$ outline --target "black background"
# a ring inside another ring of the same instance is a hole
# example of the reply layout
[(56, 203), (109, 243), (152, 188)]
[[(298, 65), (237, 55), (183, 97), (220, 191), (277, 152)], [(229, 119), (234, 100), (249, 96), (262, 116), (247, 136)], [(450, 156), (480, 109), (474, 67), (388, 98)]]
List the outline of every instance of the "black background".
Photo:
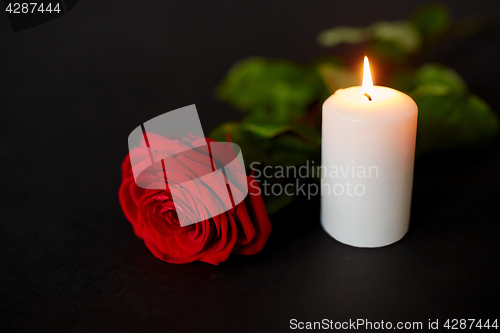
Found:
[[(156, 259), (136, 237), (120, 209), (117, 196), (120, 179), (120, 163), (127, 153), (127, 135), (138, 125), (164, 112), (195, 103), (206, 132), (224, 120), (237, 119), (242, 115), (213, 98), (213, 90), (234, 62), (251, 54), (307, 62), (330, 51), (316, 46), (317, 32), (336, 25), (365, 25), (380, 19), (406, 19), (421, 1), (161, 1), (114, 1), (82, 0), (73, 10), (52, 22), (18, 33), (12, 33), (5, 13), (0, 15), (0, 268), (0, 326), (12, 331), (259, 331), (285, 331), (293, 317), (300, 321), (364, 319), (391, 321), (440, 319), (441, 326), (447, 318), (499, 319), (499, 246), (500, 141), (478, 152), (464, 151), (428, 156), (416, 162), (411, 230), (399, 243), (379, 249), (358, 249), (341, 244), (329, 237), (319, 226), (319, 201), (298, 200), (294, 205), (271, 217), (274, 229), (265, 251), (253, 257), (234, 256), (218, 267), (202, 263), (175, 266)], [(488, 101), (498, 113), (500, 109), (500, 35), (489, 33), (438, 48), (428, 59), (448, 64), (464, 76), (473, 91)], [(455, 20), (474, 14), (500, 17), (500, 1), (451, 1), (447, 1)]]

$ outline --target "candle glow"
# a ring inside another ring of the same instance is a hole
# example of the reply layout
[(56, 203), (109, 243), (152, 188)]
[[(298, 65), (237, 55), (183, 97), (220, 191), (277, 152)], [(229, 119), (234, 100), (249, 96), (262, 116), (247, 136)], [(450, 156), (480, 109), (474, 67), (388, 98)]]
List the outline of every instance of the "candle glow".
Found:
[(367, 56), (365, 56), (364, 59), (364, 67), (363, 74), (362, 89), (363, 95), (367, 97), (370, 102), (374, 97), (375, 96), (373, 84), (369, 63)]

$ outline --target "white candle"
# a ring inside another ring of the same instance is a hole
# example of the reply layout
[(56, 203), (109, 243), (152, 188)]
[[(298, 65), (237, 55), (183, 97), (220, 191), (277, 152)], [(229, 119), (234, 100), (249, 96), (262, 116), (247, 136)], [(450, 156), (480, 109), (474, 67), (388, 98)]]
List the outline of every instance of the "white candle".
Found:
[(393, 243), (401, 239), (407, 232), (409, 225), (418, 109), (414, 101), (404, 93), (387, 87), (373, 86), (366, 56), (363, 85), (339, 90), (326, 100), (323, 106), (322, 139), (322, 185), (321, 220), (324, 230), (340, 242), (357, 247), (379, 247)]

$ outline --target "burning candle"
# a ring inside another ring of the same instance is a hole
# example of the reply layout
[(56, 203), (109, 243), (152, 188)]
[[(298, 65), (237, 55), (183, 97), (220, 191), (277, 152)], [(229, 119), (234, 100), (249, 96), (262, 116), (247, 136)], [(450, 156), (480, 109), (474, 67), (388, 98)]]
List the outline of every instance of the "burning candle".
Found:
[(364, 58), (363, 85), (338, 90), (326, 100), (323, 106), (322, 139), (321, 222), (325, 231), (340, 242), (357, 247), (380, 247), (396, 242), (405, 235), (409, 227), (418, 109), (414, 101), (407, 95), (391, 88), (373, 85), (368, 59)]

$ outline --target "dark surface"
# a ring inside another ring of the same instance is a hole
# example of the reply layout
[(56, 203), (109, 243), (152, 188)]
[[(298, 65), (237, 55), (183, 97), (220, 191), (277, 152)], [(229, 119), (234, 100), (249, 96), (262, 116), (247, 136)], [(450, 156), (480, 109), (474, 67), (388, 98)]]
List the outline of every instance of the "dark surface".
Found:
[[(361, 318), (377, 321), (419, 320), (457, 318), (499, 318), (499, 252), (500, 142), (482, 151), (440, 154), (419, 160), (416, 166), (411, 230), (398, 244), (371, 250), (349, 247), (331, 239), (319, 226), (319, 202), (302, 200), (271, 219), (275, 228), (263, 253), (252, 257), (232, 257), (219, 267), (201, 263), (174, 265), (157, 260), (134, 235), (119, 206), (117, 192), (120, 182), (120, 164), (127, 152), (127, 135), (139, 124), (169, 110), (196, 103), (206, 132), (222, 121), (241, 117), (237, 112), (213, 99), (212, 91), (232, 63), (250, 55), (288, 58), (305, 62), (325, 53), (314, 41), (319, 30), (337, 25), (363, 25), (379, 19), (405, 19), (420, 2), (412, 1), (367, 1), (347, 2), (319, 1), (292, 3), (288, 1), (219, 2), (115, 1), (82, 0), (70, 13), (44, 25), (13, 35), (5, 15), (0, 13), (0, 123), (2, 127), (0, 138), (0, 326), (10, 331), (227, 331), (288, 330), (290, 320), (311, 321), (326, 318), (338, 321)], [(500, 36), (489, 34), (437, 50), (432, 58), (450, 65), (465, 77), (471, 88), (498, 110)], [(447, 1), (456, 19), (478, 13), (499, 17), (500, 1), (484, 1)]]

